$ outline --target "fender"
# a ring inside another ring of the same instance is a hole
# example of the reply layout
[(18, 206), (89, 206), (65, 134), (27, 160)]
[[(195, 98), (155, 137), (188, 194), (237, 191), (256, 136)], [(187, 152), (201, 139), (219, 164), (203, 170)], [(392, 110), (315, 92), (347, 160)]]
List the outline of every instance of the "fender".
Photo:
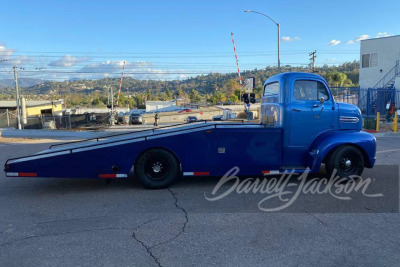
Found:
[(376, 152), (376, 138), (372, 135), (366, 132), (352, 131), (340, 131), (338, 132), (330, 131), (322, 134), (316, 138), (310, 148), (310, 155), (311, 157), (310, 166), (312, 166), (312, 172), (318, 172), (321, 164), (326, 156), (332, 151), (336, 148), (341, 145), (347, 144), (352, 145), (357, 147), (361, 150), (365, 157), (365, 166), (369, 168), (373, 168), (376, 158), (375, 154)]

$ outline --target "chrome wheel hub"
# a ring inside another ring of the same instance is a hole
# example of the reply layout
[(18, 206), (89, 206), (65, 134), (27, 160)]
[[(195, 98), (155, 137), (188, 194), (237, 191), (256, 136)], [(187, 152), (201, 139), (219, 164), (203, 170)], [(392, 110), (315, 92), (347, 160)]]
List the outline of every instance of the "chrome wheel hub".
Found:
[(347, 159), (344, 161), (344, 163), (346, 167), (350, 167), (351, 165), (351, 160)]
[(162, 169), (162, 164), (158, 162), (157, 162), (152, 165), (152, 169), (154, 173), (160, 173)]

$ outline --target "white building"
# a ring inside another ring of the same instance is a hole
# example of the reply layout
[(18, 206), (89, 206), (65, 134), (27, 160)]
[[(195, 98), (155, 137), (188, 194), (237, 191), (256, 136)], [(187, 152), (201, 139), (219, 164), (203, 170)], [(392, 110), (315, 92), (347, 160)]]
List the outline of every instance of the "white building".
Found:
[(362, 40), (360, 50), (360, 71), (359, 78), (360, 88), (364, 89), (369, 88), (394, 88), (400, 89), (400, 70), (399, 66), (400, 54), (400, 35), (396, 36)]
[(178, 108), (175, 101), (146, 101), (146, 112), (157, 111), (170, 111), (175, 110)]

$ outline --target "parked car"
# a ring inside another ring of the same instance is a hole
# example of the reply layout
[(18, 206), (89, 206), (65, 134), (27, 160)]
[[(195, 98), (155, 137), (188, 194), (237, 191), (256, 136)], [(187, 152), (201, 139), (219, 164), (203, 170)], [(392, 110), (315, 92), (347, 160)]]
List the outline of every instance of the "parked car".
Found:
[(129, 122), (131, 125), (136, 124), (144, 124), (145, 122), (142, 115), (138, 114), (133, 114), (129, 116), (131, 117), (130, 118)]
[(177, 113), (191, 112), (192, 112), (192, 109), (184, 109), (182, 110), (181, 110)]
[(196, 116), (188, 116), (186, 120), (187, 122), (188, 123), (197, 122), (198, 120)]
[(118, 124), (123, 125), (128, 125), (130, 120), (130, 117), (127, 115), (118, 115), (118, 120), (117, 118)]
[(222, 121), (222, 115), (216, 115), (218, 116), (213, 116), (212, 120), (215, 121)]

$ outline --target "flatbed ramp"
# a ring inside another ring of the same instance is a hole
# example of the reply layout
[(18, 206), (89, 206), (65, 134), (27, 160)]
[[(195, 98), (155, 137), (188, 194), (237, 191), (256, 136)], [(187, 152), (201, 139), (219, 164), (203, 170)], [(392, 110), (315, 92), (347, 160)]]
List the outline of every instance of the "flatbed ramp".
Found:
[[(136, 159), (140, 157), (143, 152), (152, 149), (163, 149), (174, 155), (179, 162), (180, 168), (183, 175), (205, 174), (210, 175), (220, 175), (228, 168), (236, 165), (250, 173), (255, 169), (261, 174), (261, 165), (268, 170), (272, 169), (279, 170), (281, 150), (279, 145), (281, 138), (281, 129), (267, 127), (266, 125), (249, 123), (209, 122), (195, 123), (169, 126), (135, 132), (122, 133), (78, 141), (53, 145), (48, 149), (29, 156), (10, 159), (5, 163), (5, 171), (7, 176), (29, 177), (80, 178), (127, 178), (132, 171)], [(243, 162), (243, 154), (249, 159)]]

